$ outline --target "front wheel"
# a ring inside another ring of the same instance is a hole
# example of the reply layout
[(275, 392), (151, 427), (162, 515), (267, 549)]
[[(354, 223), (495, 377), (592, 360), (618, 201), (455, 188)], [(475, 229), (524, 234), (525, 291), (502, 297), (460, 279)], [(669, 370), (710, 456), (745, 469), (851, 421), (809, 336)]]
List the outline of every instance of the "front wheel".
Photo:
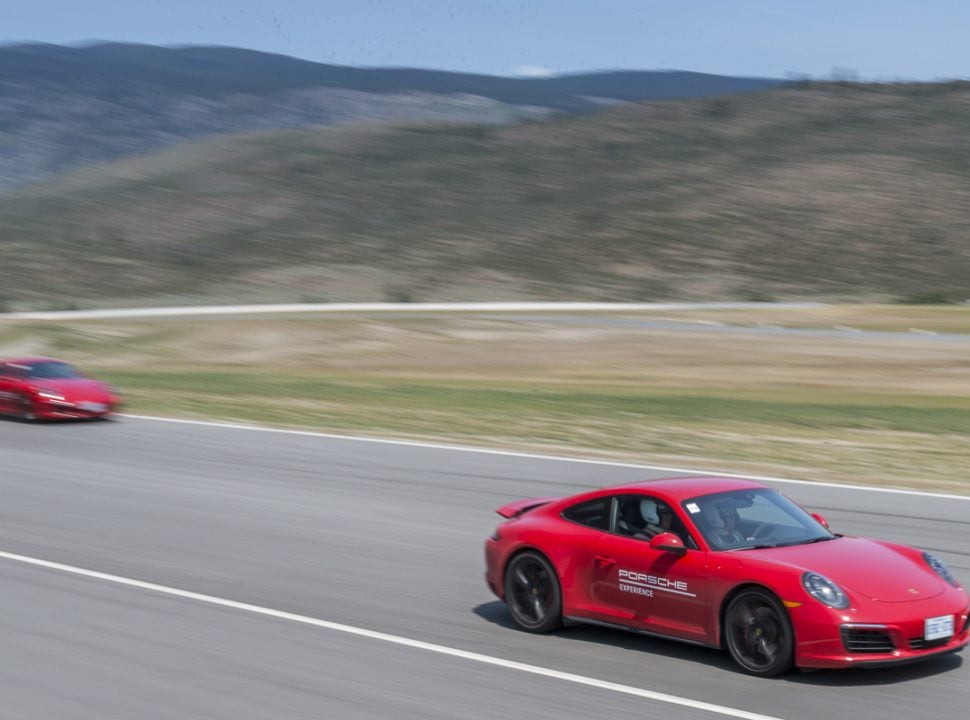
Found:
[(28, 396), (21, 396), (17, 405), (16, 417), (23, 422), (32, 422), (38, 419), (34, 402)]
[(768, 591), (756, 588), (743, 591), (732, 599), (725, 613), (724, 635), (727, 648), (733, 660), (747, 673), (764, 677), (780, 676), (793, 668), (794, 638), (790, 620), (787, 613), (775, 597)]
[(560, 628), (562, 624), (561, 591), (558, 579), (554, 570), (546, 558), (535, 551), (526, 551), (514, 557), (508, 565), (505, 576), (505, 598), (511, 617), (519, 627), (529, 632), (544, 633)]

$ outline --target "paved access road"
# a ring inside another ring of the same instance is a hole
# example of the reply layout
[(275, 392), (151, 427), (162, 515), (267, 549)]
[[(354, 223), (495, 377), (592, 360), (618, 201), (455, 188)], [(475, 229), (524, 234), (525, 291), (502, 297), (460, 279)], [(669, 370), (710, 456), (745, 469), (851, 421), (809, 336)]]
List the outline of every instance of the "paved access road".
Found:
[[(250, 604), (320, 622), (269, 615), (0, 558), (4, 602), (0, 625), (0, 718), (268, 718), (559, 718), (632, 717), (686, 719), (752, 714), (796, 720), (847, 716), (926, 718), (962, 717), (970, 703), (970, 669), (961, 655), (892, 670), (796, 674), (777, 680), (758, 680), (738, 673), (723, 653), (615, 631), (581, 627), (541, 638), (515, 631), (483, 584), (481, 545), (498, 520), (492, 510), (513, 498), (557, 494), (669, 473), (634, 468), (374, 442), (122, 418), (111, 423), (34, 425), (0, 421), (0, 551)], [(936, 551), (965, 582), (970, 581), (970, 500), (788, 484), (781, 487), (799, 503), (825, 514), (836, 531), (897, 539)], [(546, 675), (416, 646), (411, 640), (537, 667)], [(549, 677), (549, 670), (620, 684), (626, 688), (578, 684), (575, 678)], [(668, 694), (689, 704), (675, 704), (627, 693), (631, 688)], [(390, 634), (391, 638), (354, 635), (327, 622)], [(719, 705), (719, 716), (690, 702)]]

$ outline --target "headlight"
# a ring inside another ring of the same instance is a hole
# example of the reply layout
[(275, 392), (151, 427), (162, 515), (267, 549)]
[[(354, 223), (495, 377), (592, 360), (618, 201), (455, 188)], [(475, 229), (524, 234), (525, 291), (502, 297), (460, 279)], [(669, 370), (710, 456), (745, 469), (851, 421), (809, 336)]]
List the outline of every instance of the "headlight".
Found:
[(810, 595), (823, 604), (836, 609), (844, 609), (850, 604), (847, 596), (838, 585), (818, 573), (807, 572), (802, 575), (802, 583), (805, 589)]
[(959, 583), (951, 573), (945, 563), (931, 553), (923, 552), (923, 558), (929, 567), (949, 584), (955, 587), (960, 587)]
[(55, 392), (49, 391), (39, 391), (38, 394), (39, 397), (44, 399), (56, 401), (62, 401), (65, 399), (63, 395)]

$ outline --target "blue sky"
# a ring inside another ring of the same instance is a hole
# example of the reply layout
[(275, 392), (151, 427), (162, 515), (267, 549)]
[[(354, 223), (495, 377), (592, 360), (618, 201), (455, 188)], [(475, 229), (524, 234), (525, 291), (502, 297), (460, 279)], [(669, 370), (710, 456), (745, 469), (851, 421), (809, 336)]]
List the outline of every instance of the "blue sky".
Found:
[(65, 44), (99, 40), (170, 44), (210, 44), (235, 46), (285, 54), (320, 62), (365, 66), (409, 66), (501, 74), (534, 74), (622, 68), (681, 69), (725, 74), (782, 77), (788, 72), (826, 77), (836, 68), (854, 71), (860, 78), (885, 80), (970, 77), (970, 0), (801, 0), (463, 0), (95, 0), (0, 0), (0, 42), (37, 41)]

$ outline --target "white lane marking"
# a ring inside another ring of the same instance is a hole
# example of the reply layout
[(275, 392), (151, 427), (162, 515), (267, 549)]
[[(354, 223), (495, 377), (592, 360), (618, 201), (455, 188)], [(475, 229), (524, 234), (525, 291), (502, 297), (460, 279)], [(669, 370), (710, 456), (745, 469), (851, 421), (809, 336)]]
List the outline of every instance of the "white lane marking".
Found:
[(916, 328), (909, 328), (909, 332), (916, 334), (934, 336), (939, 334), (935, 331), (928, 330)]
[(41, 311), (0, 313), (0, 320), (9, 319), (63, 320), (68, 319), (105, 319), (210, 315), (304, 313), (384, 312), (448, 312), (595, 311), (636, 311), (771, 308), (780, 309), (798, 309), (822, 307), (822, 303), (808, 302), (770, 303), (744, 302), (680, 303), (613, 303), (581, 302), (473, 302), (469, 303), (302, 303), (284, 304), (126, 308), (99, 310), (59, 311)]
[(919, 496), (941, 499), (970, 500), (968, 495), (937, 493), (912, 489), (877, 487), (733, 473), (692, 468), (681, 468), (562, 456), (426, 442), (343, 435), (316, 431), (287, 429), (237, 423), (182, 419), (132, 414), (120, 414), (118, 416), (141, 420), (240, 430), (287, 434), (362, 442), (368, 442), (415, 447), (554, 461), (668, 472), (683, 474), (709, 475), (720, 477), (748, 479), (757, 481), (804, 485), (817, 487)]
[(176, 588), (7, 552), (0, 550), (0, 558), (29, 565), (196, 601), (348, 634), (532, 674), (651, 700), (748, 720), (781, 720), (774, 717), (691, 699), (524, 663), (344, 624)]
[(833, 329), (845, 332), (860, 333), (864, 332), (860, 329), (855, 327), (840, 325), (832, 325)]

